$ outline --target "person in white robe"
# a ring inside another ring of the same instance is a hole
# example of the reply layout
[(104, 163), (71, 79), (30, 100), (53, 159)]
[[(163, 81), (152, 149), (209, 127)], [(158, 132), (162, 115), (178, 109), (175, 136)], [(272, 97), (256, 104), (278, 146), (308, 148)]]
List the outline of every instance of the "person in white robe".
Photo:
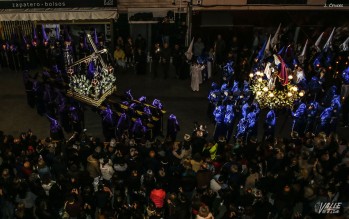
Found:
[(304, 78), (305, 80), (305, 77), (303, 69), (299, 66), (298, 65), (296, 72), (295, 83), (297, 84), (303, 80)]
[(202, 82), (202, 70), (206, 67), (197, 63), (193, 63), (191, 66), (190, 70), (191, 78), (191, 87), (193, 91), (199, 91), (199, 86)]

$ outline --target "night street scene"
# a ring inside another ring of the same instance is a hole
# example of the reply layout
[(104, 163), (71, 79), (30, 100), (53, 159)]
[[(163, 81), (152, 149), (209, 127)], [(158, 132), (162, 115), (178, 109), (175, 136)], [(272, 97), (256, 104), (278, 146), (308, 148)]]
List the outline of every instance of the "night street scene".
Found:
[(349, 219), (349, 2), (341, 0), (57, 0), (0, 0), (0, 219), (282, 219)]

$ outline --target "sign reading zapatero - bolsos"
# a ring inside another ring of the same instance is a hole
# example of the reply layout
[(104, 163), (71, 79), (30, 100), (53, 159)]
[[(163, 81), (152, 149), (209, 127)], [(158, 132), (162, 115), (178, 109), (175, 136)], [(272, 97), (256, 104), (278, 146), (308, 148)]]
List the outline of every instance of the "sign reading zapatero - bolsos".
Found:
[(0, 0), (0, 9), (20, 9), (41, 8), (79, 8), (100, 7), (116, 7), (117, 5), (117, 0), (12, 0), (14, 1), (6, 0)]

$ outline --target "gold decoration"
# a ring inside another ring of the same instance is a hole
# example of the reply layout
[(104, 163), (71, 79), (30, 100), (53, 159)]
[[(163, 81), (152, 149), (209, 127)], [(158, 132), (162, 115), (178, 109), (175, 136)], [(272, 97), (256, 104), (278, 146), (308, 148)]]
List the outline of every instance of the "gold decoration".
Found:
[(252, 91), (255, 96), (255, 100), (258, 102), (260, 107), (263, 108), (274, 108), (272, 109), (281, 108), (292, 108), (295, 101), (301, 97), (304, 96), (304, 91), (298, 92), (298, 88), (296, 86), (289, 84), (286, 85), (283, 90), (271, 89), (268, 88), (268, 81), (263, 79), (261, 81), (261, 77), (259, 77), (254, 79), (252, 83), (251, 88)]

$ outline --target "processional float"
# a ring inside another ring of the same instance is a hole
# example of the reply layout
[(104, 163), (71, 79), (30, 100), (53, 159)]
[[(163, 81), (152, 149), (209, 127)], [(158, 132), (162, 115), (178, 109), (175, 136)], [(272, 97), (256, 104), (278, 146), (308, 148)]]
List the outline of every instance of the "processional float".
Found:
[(107, 49), (98, 50), (90, 34), (88, 34), (87, 37), (93, 49), (93, 53), (92, 54), (81, 59), (68, 66), (67, 67), (67, 72), (69, 76), (69, 89), (67, 92), (67, 96), (71, 97), (77, 100), (96, 107), (99, 107), (106, 98), (114, 92), (116, 91), (116, 86), (115, 84), (116, 78), (114, 75), (114, 68), (110, 65), (106, 64), (103, 59), (102, 54), (107, 53)]

